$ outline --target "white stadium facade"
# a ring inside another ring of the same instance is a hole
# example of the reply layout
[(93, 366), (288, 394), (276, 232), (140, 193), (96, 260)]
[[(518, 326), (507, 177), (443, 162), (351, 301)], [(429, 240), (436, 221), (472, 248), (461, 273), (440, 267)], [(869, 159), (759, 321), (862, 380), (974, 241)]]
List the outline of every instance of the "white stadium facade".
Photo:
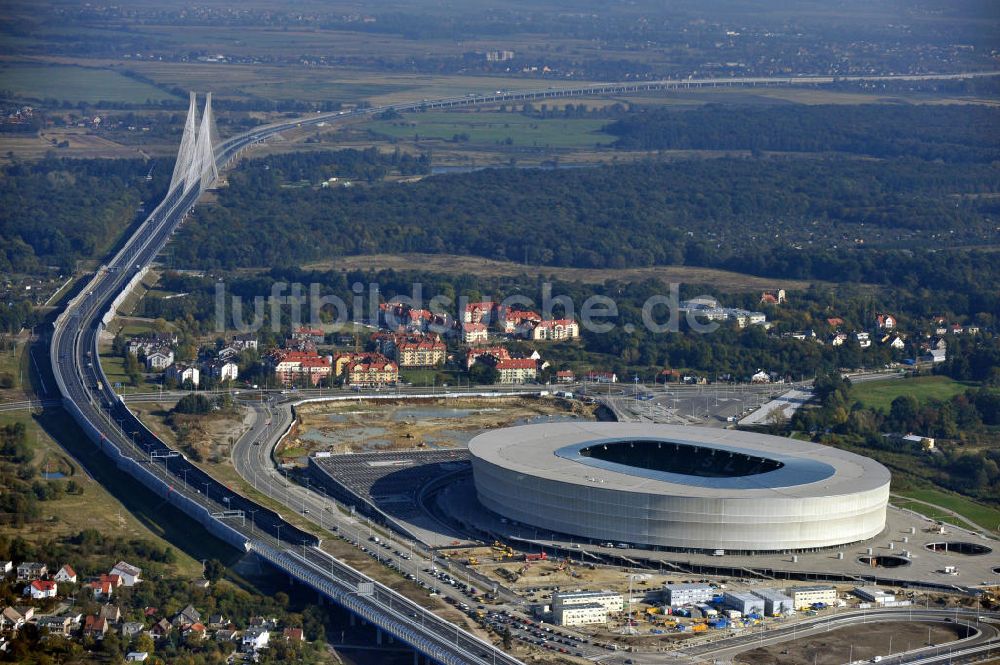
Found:
[(490, 511), (519, 523), (596, 542), (685, 551), (724, 550), (727, 554), (799, 551), (832, 547), (867, 540), (879, 534), (885, 527), (890, 478), (889, 471), (876, 461), (835, 448), (774, 436), (740, 431), (641, 423), (564, 422), (497, 429), (477, 436), (469, 444), (478, 499)]

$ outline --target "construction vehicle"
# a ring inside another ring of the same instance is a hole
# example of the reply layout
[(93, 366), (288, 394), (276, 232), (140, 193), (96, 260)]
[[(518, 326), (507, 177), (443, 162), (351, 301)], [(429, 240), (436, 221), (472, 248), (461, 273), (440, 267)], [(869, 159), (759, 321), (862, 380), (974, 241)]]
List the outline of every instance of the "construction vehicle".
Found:
[(480, 564), (478, 558), (474, 556), (470, 556), (467, 560), (468, 565), (473, 566)]

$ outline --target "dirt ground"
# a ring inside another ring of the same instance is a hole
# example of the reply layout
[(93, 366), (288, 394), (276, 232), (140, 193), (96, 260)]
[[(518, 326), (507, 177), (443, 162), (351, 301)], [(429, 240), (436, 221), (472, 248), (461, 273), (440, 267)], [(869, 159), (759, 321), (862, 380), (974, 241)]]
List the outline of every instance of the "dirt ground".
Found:
[[(711, 286), (723, 292), (740, 292), (782, 288), (792, 291), (808, 289), (810, 285), (808, 281), (786, 279), (778, 280), (713, 269), (684, 266), (637, 268), (614, 270), (528, 266), (514, 263), (466, 256), (421, 254), (380, 254), (376, 255), (342, 257), (337, 260), (337, 267), (347, 269), (393, 269), (404, 270), (416, 266), (425, 271), (444, 274), (473, 274), (485, 276), (499, 276), (540, 275), (577, 283), (602, 283), (610, 279), (630, 282), (654, 278), (666, 282), (684, 282)], [(329, 267), (329, 263), (319, 262), (308, 267), (319, 269)]]
[(297, 409), (298, 423), (279, 451), (279, 455), (286, 458), (297, 458), (319, 450), (336, 453), (380, 451), (432, 447), (437, 448), (451, 448), (461, 446), (479, 431), (526, 422), (544, 421), (550, 418), (572, 418), (591, 419), (593, 410), (591, 406), (559, 399), (527, 398), (498, 399), (403, 400), (390, 402), (349, 402), (306, 405)]
[(174, 403), (130, 404), (131, 409), (150, 430), (169, 444), (181, 450), (196, 460), (213, 463), (225, 462), (229, 457), (231, 446), (243, 431), (242, 412), (226, 413), (218, 413), (206, 415), (184, 415), (176, 414), (167, 421)]
[(883, 622), (847, 627), (826, 633), (776, 645), (752, 650), (737, 656), (733, 662), (743, 665), (842, 665), (853, 655), (854, 661), (868, 661), (876, 655), (886, 656), (889, 652), (889, 641), (891, 636), (893, 653), (919, 648), (928, 642), (928, 629), (930, 629), (930, 643), (939, 644), (959, 639), (955, 625), (895, 622), (887, 623)]

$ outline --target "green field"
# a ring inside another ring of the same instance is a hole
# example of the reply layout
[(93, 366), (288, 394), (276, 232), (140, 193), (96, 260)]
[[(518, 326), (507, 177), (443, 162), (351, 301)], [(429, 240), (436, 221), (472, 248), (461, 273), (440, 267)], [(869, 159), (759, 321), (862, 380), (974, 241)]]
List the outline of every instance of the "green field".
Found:
[(462, 143), (481, 145), (511, 145), (515, 147), (544, 147), (559, 148), (592, 147), (596, 144), (609, 144), (616, 138), (599, 130), (608, 122), (603, 119), (537, 119), (514, 113), (486, 112), (457, 112), (436, 111), (407, 114), (395, 120), (378, 120), (364, 126), (377, 133), (399, 139), (433, 139), (451, 141), (459, 134), (468, 137)]
[[(899, 495), (910, 498), (931, 503), (944, 509), (955, 512), (981, 527), (995, 532), (1000, 531), (1000, 510), (973, 501), (958, 495), (935, 489), (900, 490)], [(937, 511), (925, 505), (919, 503), (894, 500), (893, 502), (926, 515), (934, 519), (949, 521), (955, 521), (954, 517), (943, 510)]]
[(0, 90), (9, 91), (16, 97), (41, 100), (52, 99), (74, 103), (81, 102), (94, 103), (102, 101), (142, 104), (149, 100), (156, 102), (176, 98), (154, 86), (134, 80), (112, 70), (64, 65), (46, 65), (30, 63), (5, 63), (0, 66)]
[(902, 395), (913, 395), (920, 403), (930, 399), (947, 400), (973, 386), (973, 384), (959, 382), (944, 376), (926, 376), (909, 379), (899, 379), (858, 383), (851, 388), (850, 395), (851, 401), (859, 401), (867, 408), (879, 409), (888, 412), (894, 399)]

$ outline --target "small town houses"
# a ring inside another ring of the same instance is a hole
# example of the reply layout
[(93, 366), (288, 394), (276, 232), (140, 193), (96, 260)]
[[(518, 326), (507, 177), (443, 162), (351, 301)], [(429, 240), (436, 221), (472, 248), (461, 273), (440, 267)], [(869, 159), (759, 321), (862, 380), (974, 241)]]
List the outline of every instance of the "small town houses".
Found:
[[(73, 584), (78, 578), (72, 567), (66, 564), (48, 579), (19, 580), (28, 582), (24, 590), (25, 602), (34, 604), (4, 607), (0, 612), (0, 644), (14, 637), (28, 625), (34, 625), (43, 640), (49, 635), (58, 635), (68, 639), (102, 641), (112, 633), (127, 641), (147, 633), (156, 643), (178, 633), (187, 641), (212, 640), (231, 643), (249, 659), (255, 660), (260, 651), (268, 648), (275, 638), (294, 643), (306, 641), (302, 628), (294, 626), (280, 626), (277, 620), (253, 616), (242, 629), (221, 614), (213, 614), (206, 621), (195, 605), (189, 604), (172, 616), (162, 616), (156, 608), (150, 607), (140, 610), (121, 607), (110, 600), (111, 591), (94, 598), (100, 604), (86, 613), (76, 612), (71, 604), (46, 602), (61, 598), (57, 584)], [(120, 561), (112, 567), (112, 571), (86, 583), (85, 587), (113, 589), (140, 584), (142, 570), (124, 561)], [(25, 562), (21, 567), (23, 576), (48, 575), (45, 565), (37, 562)], [(126, 662), (143, 662), (149, 657), (147, 653), (134, 651)], [(7, 572), (13, 572), (12, 565)]]

